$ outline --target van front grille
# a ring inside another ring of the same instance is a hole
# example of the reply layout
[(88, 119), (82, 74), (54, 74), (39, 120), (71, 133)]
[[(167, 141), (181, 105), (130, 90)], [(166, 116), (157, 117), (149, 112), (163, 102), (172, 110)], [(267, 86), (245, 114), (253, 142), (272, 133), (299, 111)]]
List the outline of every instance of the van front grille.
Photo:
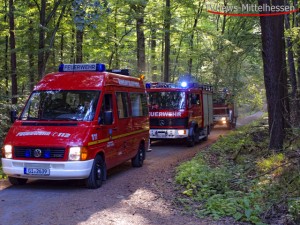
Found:
[(64, 158), (65, 150), (64, 148), (48, 148), (42, 147), (44, 148), (34, 147), (14, 147), (14, 154), (15, 158), (19, 158), (38, 159), (60, 159)]

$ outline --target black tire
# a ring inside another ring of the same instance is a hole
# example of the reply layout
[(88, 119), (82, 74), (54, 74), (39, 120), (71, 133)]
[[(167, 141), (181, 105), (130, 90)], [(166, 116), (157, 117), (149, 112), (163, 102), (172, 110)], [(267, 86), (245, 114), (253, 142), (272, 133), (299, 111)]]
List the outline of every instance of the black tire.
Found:
[(189, 147), (193, 147), (195, 144), (195, 133), (193, 130), (193, 134), (187, 138), (187, 146)]
[(100, 155), (97, 155), (94, 161), (89, 177), (85, 180), (86, 182), (86, 187), (90, 189), (96, 189), (101, 187), (104, 179), (104, 176), (106, 172), (105, 169), (106, 171), (105, 163), (103, 159)]
[(13, 177), (8, 176), (8, 178), (9, 182), (13, 185), (23, 185), (27, 183), (28, 179), (23, 178), (19, 178)]
[(137, 153), (134, 158), (131, 159), (132, 166), (135, 167), (141, 167), (143, 166), (143, 162), (145, 158), (145, 148), (143, 144), (140, 144), (138, 149)]

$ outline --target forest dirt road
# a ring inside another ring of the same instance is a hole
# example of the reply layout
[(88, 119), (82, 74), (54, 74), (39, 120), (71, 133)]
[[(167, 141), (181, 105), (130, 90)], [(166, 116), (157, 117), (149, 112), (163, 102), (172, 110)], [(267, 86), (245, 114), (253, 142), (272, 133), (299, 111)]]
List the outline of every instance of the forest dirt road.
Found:
[(26, 224), (35, 225), (41, 224), (66, 225), (82, 224), (87, 225), (97, 224), (106, 225), (154, 225), (158, 224), (171, 225), (178, 224), (182, 225), (227, 224), (226, 221), (214, 222), (193, 217), (182, 214), (181, 210), (174, 205), (175, 191), (175, 185), (174, 180), (175, 168), (179, 163), (192, 158), (196, 154), (217, 140), (220, 135), (224, 135), (229, 131), (224, 128), (214, 128), (210, 135), (208, 141), (199, 143), (195, 147), (189, 148), (182, 142), (155, 142), (152, 147), (152, 151), (147, 153), (147, 157), (142, 168), (132, 168), (130, 162), (128, 162), (114, 169), (109, 171), (108, 179), (100, 189), (93, 190), (87, 189), (79, 181), (34, 181), (22, 186), (11, 186), (7, 180), (0, 180), (0, 225), (22, 225)]

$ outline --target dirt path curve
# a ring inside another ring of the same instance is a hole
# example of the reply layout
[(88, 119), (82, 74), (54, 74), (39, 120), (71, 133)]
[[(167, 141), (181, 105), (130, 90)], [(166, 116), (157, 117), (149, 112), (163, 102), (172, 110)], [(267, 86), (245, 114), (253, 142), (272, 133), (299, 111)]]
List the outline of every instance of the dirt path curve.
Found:
[(129, 162), (109, 171), (108, 179), (100, 189), (93, 190), (85, 189), (79, 181), (33, 181), (23, 186), (16, 187), (9, 184), (7, 180), (0, 180), (0, 225), (36, 225), (40, 224), (67, 225), (81, 224), (88, 225), (97, 224), (106, 225), (171, 225), (178, 224), (186, 225), (225, 224), (225, 222), (214, 222), (183, 215), (180, 210), (173, 203), (174, 197), (174, 169), (178, 164), (191, 158), (200, 151), (218, 139), (219, 136), (229, 132), (223, 128), (215, 128), (209, 137), (209, 140), (201, 143), (192, 148), (187, 148), (183, 142), (171, 142), (167, 143), (157, 142), (152, 146), (152, 151), (147, 153), (147, 158), (142, 168), (132, 168)]

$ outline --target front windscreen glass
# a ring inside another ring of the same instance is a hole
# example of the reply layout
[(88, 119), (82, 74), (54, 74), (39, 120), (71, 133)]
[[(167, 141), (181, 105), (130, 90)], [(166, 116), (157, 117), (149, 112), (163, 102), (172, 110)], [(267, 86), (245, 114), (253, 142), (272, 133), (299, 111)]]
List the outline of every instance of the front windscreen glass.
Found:
[(175, 92), (150, 92), (149, 95), (150, 110), (161, 109), (169, 110), (173, 110), (184, 109), (185, 107), (185, 92), (177, 92), (173, 91)]
[(100, 91), (75, 91), (73, 90), (69, 91), (63, 90), (58, 91), (37, 91), (33, 92), (29, 99), (21, 116), (20, 120), (63, 120), (86, 121), (90, 121), (94, 118), (97, 105), (100, 93)]

